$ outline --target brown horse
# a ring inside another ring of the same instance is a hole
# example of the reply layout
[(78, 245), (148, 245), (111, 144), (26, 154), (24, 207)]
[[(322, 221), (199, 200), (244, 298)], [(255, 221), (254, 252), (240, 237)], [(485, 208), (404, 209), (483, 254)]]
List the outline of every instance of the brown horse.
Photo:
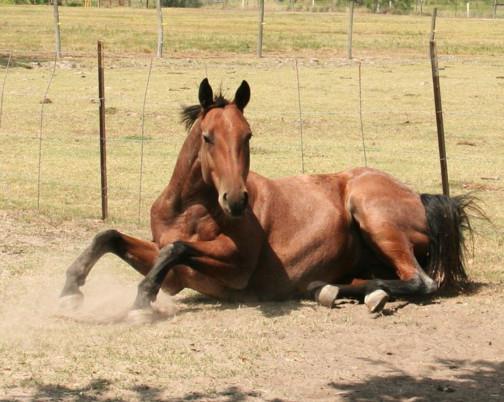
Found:
[(429, 294), (442, 287), (462, 285), (467, 279), (463, 263), (464, 229), (471, 229), (466, 211), (473, 201), (467, 195), (451, 198), (439, 195), (419, 195), (386, 173), (367, 168), (358, 168), (334, 174), (307, 175), (271, 180), (249, 171), (251, 129), (242, 112), (250, 99), (250, 87), (243, 81), (231, 102), (219, 95), (215, 96), (206, 78), (199, 87), (199, 105), (184, 108), (182, 116), (189, 132), (178, 158), (171, 180), (151, 208), (152, 241), (138, 240), (112, 229), (99, 233), (88, 247), (67, 270), (67, 279), (61, 295), (63, 303), (74, 304), (83, 297), (80, 289), (96, 261), (107, 252), (114, 253), (143, 275), (131, 313), (142, 315), (149, 312), (160, 288), (173, 295), (188, 287), (217, 299), (240, 301), (282, 300), (309, 295), (325, 306), (332, 306), (337, 297), (363, 298), (370, 311), (379, 311), (389, 298)]

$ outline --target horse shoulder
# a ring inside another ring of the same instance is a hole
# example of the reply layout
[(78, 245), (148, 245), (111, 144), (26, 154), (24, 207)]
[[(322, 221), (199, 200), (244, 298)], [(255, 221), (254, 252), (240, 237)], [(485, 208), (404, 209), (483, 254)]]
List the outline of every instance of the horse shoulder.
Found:
[(165, 207), (164, 209), (160, 206), (163, 203), (158, 203), (155, 208), (153, 205), (151, 216), (151, 224), (153, 236), (153, 240), (161, 247), (176, 241), (207, 241), (215, 239), (221, 232), (220, 227), (204, 205), (200, 204), (191, 205), (185, 208), (181, 211), (176, 211), (171, 208)]

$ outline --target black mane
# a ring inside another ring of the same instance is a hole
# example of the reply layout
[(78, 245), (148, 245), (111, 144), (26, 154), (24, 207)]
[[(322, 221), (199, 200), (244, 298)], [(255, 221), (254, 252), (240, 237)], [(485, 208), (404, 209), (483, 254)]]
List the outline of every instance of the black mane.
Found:
[(197, 104), (198, 105), (187, 106), (183, 107), (181, 113), (181, 121), (185, 126), (187, 130), (189, 130), (198, 117), (202, 116), (210, 110), (216, 108), (223, 108), (231, 102), (221, 94), (217, 94), (214, 98), (212, 105), (204, 109), (201, 105)]

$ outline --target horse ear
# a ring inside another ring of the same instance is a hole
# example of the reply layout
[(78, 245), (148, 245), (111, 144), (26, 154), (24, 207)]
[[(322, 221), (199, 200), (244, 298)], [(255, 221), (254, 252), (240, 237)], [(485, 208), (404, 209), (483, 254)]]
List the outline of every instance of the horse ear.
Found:
[(238, 108), (242, 111), (244, 110), (250, 99), (251, 94), (249, 84), (244, 80), (241, 84), (239, 88), (237, 90), (235, 95), (234, 102)]
[(211, 87), (207, 78), (206, 78), (201, 81), (199, 89), (199, 99), (200, 105), (204, 108), (202, 109), (206, 109), (212, 105), (213, 101), (213, 91)]

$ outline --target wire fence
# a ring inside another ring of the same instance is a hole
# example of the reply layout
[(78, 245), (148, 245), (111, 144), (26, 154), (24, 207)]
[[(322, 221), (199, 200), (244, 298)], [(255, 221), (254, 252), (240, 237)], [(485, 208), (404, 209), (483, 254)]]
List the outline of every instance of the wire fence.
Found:
[[(108, 184), (111, 220), (145, 223), (149, 218), (147, 206), (155, 199), (167, 183), (186, 134), (179, 120), (180, 106), (196, 103), (199, 80), (208, 75), (212, 85), (231, 97), (241, 79), (247, 79), (252, 87), (252, 101), (245, 113), (253, 128), (254, 138), (251, 149), (252, 169), (268, 176), (276, 177), (302, 173), (331, 172), (366, 164), (389, 172), (422, 192), (441, 192), (429, 63), (419, 59), (396, 63), (361, 60), (354, 62), (335, 60), (324, 62), (307, 59), (273, 59), (266, 62), (233, 63), (215, 60), (200, 61), (143, 59), (126, 57), (106, 60), (106, 83), (109, 180)], [(1, 207), (36, 208), (47, 214), (58, 216), (96, 218), (100, 216), (100, 187), (98, 113), (96, 71), (93, 67), (65, 59), (57, 62), (45, 62), (32, 69), (9, 66), (0, 70), (2, 108), (0, 134), (2, 142), (0, 166)], [(447, 134), (449, 178), (455, 193), (478, 190), (487, 204), (492, 205), (502, 199), (504, 163), (498, 153), (504, 146), (500, 133), (504, 118), (494, 100), (503, 93), (497, 66), (474, 76), (474, 65), (463, 60), (445, 60), (442, 80)], [(498, 214), (493, 217), (502, 233), (504, 217)]]
[[(378, 14), (395, 13), (421, 15), (429, 15), (432, 8), (437, 7), (441, 15), (457, 17), (493, 17), (494, 13), (494, 0), (361, 0), (354, 2), (359, 6)], [(274, 0), (264, 2), (268, 10), (286, 11), (341, 12), (348, 6), (348, 0)], [(161, 0), (161, 7), (210, 8), (233, 9), (249, 10), (258, 8), (259, 0)], [(142, 8), (156, 8), (156, 1), (152, 0), (64, 0), (61, 5), (77, 7), (99, 7), (106, 8), (119, 7)], [(37, 4), (52, 4), (52, 0), (32, 0)], [(504, 11), (497, 9), (498, 16), (504, 16)]]

